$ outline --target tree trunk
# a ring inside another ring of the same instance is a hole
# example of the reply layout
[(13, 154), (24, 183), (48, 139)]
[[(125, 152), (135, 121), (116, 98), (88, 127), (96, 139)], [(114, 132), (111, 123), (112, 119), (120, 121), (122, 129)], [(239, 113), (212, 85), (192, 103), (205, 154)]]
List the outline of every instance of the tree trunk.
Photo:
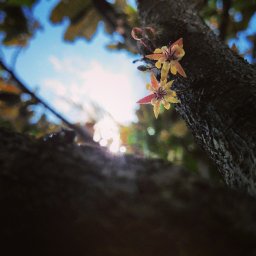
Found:
[(213, 184), (180, 168), (172, 166), (160, 160), (145, 159), (132, 156), (115, 156), (98, 147), (92, 146), (80, 146), (53, 141), (38, 141), (0, 129), (0, 227), (1, 255), (14, 255), (23, 254), (29, 256), (65, 255), (116, 256), (146, 256), (186, 255), (195, 256), (238, 255), (255, 255), (256, 249), (256, 207), (254, 199), (220, 185)]
[(202, 146), (217, 165), (226, 182), (230, 187), (242, 189), (255, 196), (256, 192), (256, 120), (255, 116), (256, 110), (256, 73), (255, 68), (227, 47), (224, 43), (219, 41), (217, 37), (204, 23), (193, 8), (192, 0), (182, 0), (178, 1), (170, 0), (138, 0), (140, 14), (142, 26), (154, 26), (159, 34), (155, 44), (160, 47), (183, 37), (186, 54), (181, 62), (188, 76), (187, 80), (179, 78), (175, 84), (181, 103), (176, 108), (191, 129), (198, 143)]

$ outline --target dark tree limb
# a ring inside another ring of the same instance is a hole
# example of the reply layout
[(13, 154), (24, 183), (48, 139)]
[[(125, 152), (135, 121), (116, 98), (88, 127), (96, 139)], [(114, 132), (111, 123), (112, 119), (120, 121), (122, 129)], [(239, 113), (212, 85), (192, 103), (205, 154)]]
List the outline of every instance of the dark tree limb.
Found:
[(166, 1), (138, 0), (142, 26), (154, 25), (158, 33), (157, 46), (162, 46), (183, 36), (186, 54), (181, 62), (188, 76), (187, 80), (180, 78), (175, 83), (181, 102), (176, 108), (188, 124), (198, 142), (202, 146), (217, 165), (227, 184), (231, 187), (244, 190), (251, 194), (256, 196), (256, 120), (255, 116), (256, 110), (256, 70), (219, 40), (191, 7), (191, 2), (187, 0), (176, 1), (172, 0)]
[(37, 141), (27, 137), (0, 129), (0, 227), (1, 255), (7, 255), (48, 256), (52, 255), (95, 256), (154, 256), (179, 255), (202, 256), (231, 255), (235, 256), (252, 255), (256, 252), (256, 207), (254, 199), (220, 185), (214, 185), (205, 180), (190, 173), (159, 160), (150, 160), (129, 156), (114, 156), (98, 147), (92, 146), (78, 147), (77, 145)]

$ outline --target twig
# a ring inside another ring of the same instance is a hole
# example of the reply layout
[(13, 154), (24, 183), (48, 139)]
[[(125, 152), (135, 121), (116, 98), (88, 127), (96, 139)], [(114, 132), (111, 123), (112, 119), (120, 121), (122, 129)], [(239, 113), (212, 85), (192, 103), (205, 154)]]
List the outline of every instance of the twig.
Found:
[(0, 59), (0, 68), (1, 66), (4, 70), (8, 72), (11, 77), (17, 84), (20, 89), (25, 93), (29, 94), (36, 102), (41, 104), (58, 118), (70, 128), (74, 130), (77, 134), (81, 136), (82, 140), (83, 140), (86, 142), (90, 141), (91, 142), (93, 141), (92, 137), (89, 133), (85, 128), (79, 127), (71, 123), (59, 113), (56, 111), (50, 106), (41, 98), (35, 94), (19, 79), (15, 73), (6, 66), (4, 62)]

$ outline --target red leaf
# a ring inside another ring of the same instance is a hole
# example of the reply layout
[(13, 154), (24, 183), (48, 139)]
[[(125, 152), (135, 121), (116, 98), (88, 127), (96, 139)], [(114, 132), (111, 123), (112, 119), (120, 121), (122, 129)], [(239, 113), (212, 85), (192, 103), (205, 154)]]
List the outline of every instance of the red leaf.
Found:
[(155, 96), (156, 95), (153, 94), (149, 95), (143, 98), (138, 101), (137, 102), (137, 103), (142, 104), (147, 104), (151, 103), (151, 101)]

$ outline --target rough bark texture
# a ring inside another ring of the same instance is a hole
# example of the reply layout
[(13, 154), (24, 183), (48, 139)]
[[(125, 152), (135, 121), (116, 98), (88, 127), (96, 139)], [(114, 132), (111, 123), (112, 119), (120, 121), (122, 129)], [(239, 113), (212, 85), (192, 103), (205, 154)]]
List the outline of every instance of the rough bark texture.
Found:
[(188, 79), (178, 79), (176, 83), (176, 89), (181, 90), (178, 94), (182, 102), (177, 108), (193, 132), (195, 137), (200, 144), (208, 153), (218, 167), (228, 185), (234, 188), (238, 188), (246, 191), (252, 195), (256, 196), (256, 120), (255, 116), (256, 110), (256, 73), (255, 68), (231, 50), (214, 35), (192, 8), (193, 4), (188, 0), (175, 1), (171, 0), (138, 0), (142, 26), (154, 26), (158, 32), (157, 46), (165, 45), (183, 36), (186, 54), (181, 62), (188, 76)]
[(181, 169), (171, 166), (160, 160), (150, 160), (128, 156), (114, 156), (95, 146), (85, 146), (81, 147), (71, 144), (36, 141), (27, 137), (0, 129), (0, 227), (1, 255), (51, 255), (130, 256), (146, 256), (187, 255), (191, 256), (242, 255), (256, 255), (256, 207), (254, 199), (220, 185), (211, 185), (207, 181)]

